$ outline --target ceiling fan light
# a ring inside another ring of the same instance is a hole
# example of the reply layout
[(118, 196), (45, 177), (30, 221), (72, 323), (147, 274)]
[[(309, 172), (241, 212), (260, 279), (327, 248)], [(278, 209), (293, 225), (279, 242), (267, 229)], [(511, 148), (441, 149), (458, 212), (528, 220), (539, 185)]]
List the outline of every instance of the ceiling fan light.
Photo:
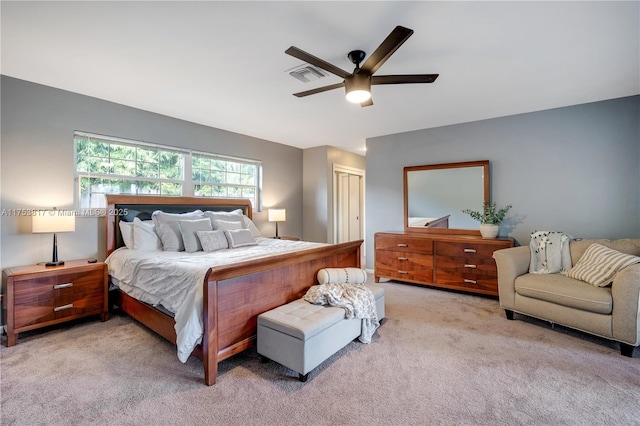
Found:
[(350, 102), (354, 103), (358, 103), (358, 104), (368, 100), (371, 98), (371, 94), (369, 91), (363, 90), (354, 90), (352, 91), (347, 93), (346, 95), (346, 99)]
[(356, 103), (361, 103), (371, 99), (371, 89), (370, 76), (362, 74), (353, 74), (345, 79), (346, 98), (349, 102)]

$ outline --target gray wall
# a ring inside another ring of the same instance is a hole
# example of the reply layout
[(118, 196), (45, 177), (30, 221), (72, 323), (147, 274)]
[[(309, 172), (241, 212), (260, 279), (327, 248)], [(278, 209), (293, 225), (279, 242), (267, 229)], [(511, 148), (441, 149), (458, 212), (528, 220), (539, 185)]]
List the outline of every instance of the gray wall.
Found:
[[(491, 198), (501, 207), (507, 204), (514, 204), (501, 227), (501, 235), (514, 237), (519, 244), (528, 245), (530, 233), (537, 229), (563, 231), (582, 238), (607, 238), (640, 237), (640, 96), (629, 97), (544, 111), (367, 139), (366, 171), (367, 253), (373, 253), (373, 234), (382, 230), (403, 230), (403, 166), (481, 160), (488, 159), (491, 163)], [(373, 268), (373, 257), (368, 255), (367, 268)]]
[[(267, 221), (266, 208), (276, 205), (287, 208), (287, 221), (279, 224), (279, 232), (285, 235), (302, 235), (302, 150), (268, 141), (184, 121), (8, 77), (1, 76), (1, 136), (0, 165), (1, 208), (6, 212), (1, 218), (0, 267), (28, 264), (51, 259), (52, 236), (43, 234), (31, 234), (31, 217), (9, 215), (6, 209), (47, 208), (54, 207), (72, 209), (74, 197), (74, 158), (73, 131), (78, 130), (105, 135), (215, 153), (262, 160), (263, 164), (263, 213), (254, 212), (254, 221), (265, 237), (275, 234), (275, 226)], [(59, 234), (59, 258), (64, 259), (90, 257), (105, 258), (105, 218), (77, 218), (75, 233)]]

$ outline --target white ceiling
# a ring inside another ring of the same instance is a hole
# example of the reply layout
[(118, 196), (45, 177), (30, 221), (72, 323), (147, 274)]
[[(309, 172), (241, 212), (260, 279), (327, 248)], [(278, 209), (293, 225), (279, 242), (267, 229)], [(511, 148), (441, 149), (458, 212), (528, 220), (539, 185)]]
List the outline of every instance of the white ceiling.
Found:
[[(330, 145), (362, 154), (366, 138), (414, 130), (640, 94), (640, 2), (375, 2), (183, 2), (179, 1), (113, 2), (1, 2), (1, 68), (2, 74), (300, 148)], [(415, 30), (413, 36), (381, 67), (377, 74), (440, 73), (434, 84), (373, 86), (374, 106), (365, 108), (346, 102), (342, 88), (298, 99), (292, 93), (341, 81), (332, 76), (305, 85), (285, 72), (302, 62), (283, 53), (291, 44), (351, 72), (352, 66), (345, 53), (357, 48), (371, 53), (398, 24)]]

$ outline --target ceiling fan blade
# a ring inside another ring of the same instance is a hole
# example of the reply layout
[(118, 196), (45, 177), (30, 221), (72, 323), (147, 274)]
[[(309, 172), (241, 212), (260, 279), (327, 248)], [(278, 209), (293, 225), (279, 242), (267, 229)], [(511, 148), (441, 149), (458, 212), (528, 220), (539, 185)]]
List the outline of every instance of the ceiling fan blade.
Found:
[(373, 100), (374, 99), (370, 98), (368, 100), (363, 102), (360, 104), (362, 108), (363, 107), (372, 106), (373, 104)]
[(370, 74), (374, 74), (398, 48), (413, 34), (413, 30), (398, 25), (371, 55), (370, 55), (361, 68), (361, 70), (369, 73)]
[(431, 83), (435, 81), (440, 74), (414, 74), (412, 75), (394, 75), (372, 76), (371, 79), (371, 85), (390, 84), (399, 84), (422, 83)]
[(336, 84), (320, 87), (318, 88), (305, 91), (296, 93), (294, 93), (294, 96), (299, 97), (303, 97), (323, 92), (335, 89), (344, 87), (344, 83), (336, 83)]
[(351, 74), (347, 72), (338, 67), (304, 51), (294, 46), (290, 46), (285, 52), (287, 54), (308, 63), (316, 66), (322, 69), (340, 77), (344, 79)]

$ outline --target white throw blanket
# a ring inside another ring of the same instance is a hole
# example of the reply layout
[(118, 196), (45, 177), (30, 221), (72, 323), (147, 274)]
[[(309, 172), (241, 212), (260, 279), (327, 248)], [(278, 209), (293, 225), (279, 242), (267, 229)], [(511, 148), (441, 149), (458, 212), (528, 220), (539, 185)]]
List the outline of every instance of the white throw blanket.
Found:
[(550, 231), (537, 231), (531, 234), (530, 248), (531, 252), (531, 256), (529, 272), (536, 274), (565, 273), (571, 268), (572, 264), (569, 247), (572, 236), (562, 232)]
[(362, 329), (359, 340), (364, 343), (370, 343), (372, 337), (379, 325), (374, 295), (370, 289), (361, 284), (330, 283), (313, 286), (308, 290), (304, 297), (305, 301), (318, 305), (328, 305), (345, 309), (345, 319), (362, 318)]

